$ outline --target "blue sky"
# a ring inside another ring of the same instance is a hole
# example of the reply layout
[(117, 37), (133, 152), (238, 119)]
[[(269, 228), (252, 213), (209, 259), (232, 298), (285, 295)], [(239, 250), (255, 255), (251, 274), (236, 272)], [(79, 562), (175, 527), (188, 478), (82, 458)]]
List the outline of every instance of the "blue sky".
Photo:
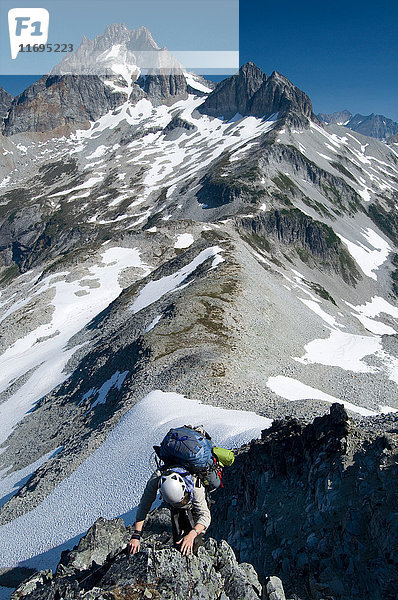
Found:
[[(379, 113), (398, 121), (398, 3), (391, 0), (381, 0), (375, 5), (355, 0), (339, 1), (328, 4), (305, 0), (301, 3), (281, 0), (274, 2), (251, 0), (241, 0), (239, 15), (239, 44), (241, 64), (251, 60), (269, 74), (274, 70), (281, 72), (309, 95), (312, 100), (315, 112), (331, 112), (345, 108), (362, 114)], [(238, 33), (235, 2), (231, 0), (202, 0), (196, 3), (189, 0), (105, 0), (72, 0), (67, 3), (63, 0), (11, 2), (0, 0), (0, 74), (6, 73), (10, 63), (6, 11), (17, 6), (40, 6), (50, 9), (50, 33), (53, 41), (80, 43), (82, 34), (92, 37), (102, 32), (108, 22), (124, 22), (131, 28), (146, 24), (157, 42), (172, 49), (210, 50), (236, 49)], [(25, 79), (17, 84), (21, 89), (11, 89), (10, 80), (0, 76), (0, 85), (12, 92), (20, 91), (29, 81)], [(37, 73), (45, 72), (42, 55), (37, 62)], [(26, 72), (35, 72), (35, 65), (31, 61), (26, 66)]]

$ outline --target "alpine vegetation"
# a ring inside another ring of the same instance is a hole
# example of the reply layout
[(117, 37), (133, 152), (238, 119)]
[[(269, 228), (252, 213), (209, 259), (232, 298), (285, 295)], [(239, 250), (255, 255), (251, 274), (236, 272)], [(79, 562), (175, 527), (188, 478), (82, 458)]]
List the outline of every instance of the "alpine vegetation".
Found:
[[(265, 74), (250, 61), (217, 86), (175, 62), (172, 74), (142, 69), (140, 53), (151, 52), (162, 61), (165, 53), (145, 27), (130, 31), (123, 25), (111, 25), (95, 40), (84, 39), (77, 51), (15, 98), (0, 89), (0, 380), (0, 589), (5, 599), (18, 586), (13, 598), (215, 598), (315, 599), (391, 599), (397, 596), (397, 524), (393, 506), (396, 475), (398, 355), (398, 146), (393, 135), (385, 144), (368, 129), (348, 128), (349, 115), (320, 120), (313, 112), (311, 99), (280, 73)], [(224, 485), (211, 494), (211, 522), (195, 555), (186, 556), (173, 546), (168, 511), (155, 505), (136, 534), (137, 509), (147, 481), (157, 466), (149, 456), (169, 430), (189, 424), (202, 426), (218, 447), (235, 450), (236, 462), (224, 472)], [(128, 553), (131, 536), (139, 536), (140, 552)]]

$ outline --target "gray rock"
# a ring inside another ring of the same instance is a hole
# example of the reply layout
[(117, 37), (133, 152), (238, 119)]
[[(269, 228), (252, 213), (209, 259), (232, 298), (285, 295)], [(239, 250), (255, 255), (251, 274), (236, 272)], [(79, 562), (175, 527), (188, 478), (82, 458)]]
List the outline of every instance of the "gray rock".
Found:
[(89, 569), (93, 563), (100, 565), (104, 563), (107, 557), (111, 556), (117, 552), (126, 545), (130, 538), (129, 531), (125, 528), (122, 519), (117, 519), (113, 521), (108, 521), (102, 517), (94, 523), (85, 536), (79, 542), (73, 551), (63, 551), (60, 562), (57, 568), (57, 573), (64, 575), (67, 573), (72, 573), (76, 571), (83, 571)]
[(110, 521), (100, 518), (90, 529), (86, 535), (73, 550), (64, 552), (54, 577), (49, 572), (36, 574), (28, 581), (18, 587), (13, 596), (14, 600), (28, 596), (30, 600), (38, 598), (53, 600), (61, 596), (67, 600), (82, 597), (86, 600), (97, 600), (123, 597), (127, 592), (141, 598), (168, 598), (172, 600), (184, 600), (189, 597), (195, 600), (259, 600), (261, 596), (261, 587), (256, 573), (250, 564), (239, 565), (231, 548), (224, 542), (218, 543), (211, 538), (206, 541), (205, 547), (200, 547), (196, 556), (185, 557), (177, 550), (164, 543), (160, 534), (154, 532), (156, 521), (159, 516), (158, 529), (164, 522), (164, 509), (152, 511), (151, 521), (147, 521), (140, 551), (135, 556), (120, 552), (131, 532), (124, 527), (120, 519)]
[[(287, 594), (297, 593), (304, 597), (308, 591), (305, 581), (309, 581), (314, 595), (349, 600), (364, 597), (374, 600), (398, 593), (394, 572), (398, 542), (398, 521), (393, 501), (397, 493), (397, 463), (398, 447), (396, 434), (377, 433), (381, 418), (377, 417), (366, 429), (357, 428), (340, 404), (333, 404), (328, 415), (318, 417), (309, 425), (291, 419), (274, 422), (271, 428), (263, 431), (261, 442), (254, 441), (247, 450), (240, 450), (232, 467), (224, 472), (224, 485), (213, 508), (213, 525), (220, 536), (233, 546), (240, 559), (251, 563), (257, 572), (261, 583), (272, 573), (281, 574)], [(251, 543), (231, 533), (231, 522), (239, 524)], [(240, 501), (232, 508), (228, 494), (231, 489), (240, 491)], [(383, 420), (385, 429), (391, 429), (397, 418), (390, 415)], [(274, 473), (265, 483), (260, 475), (271, 467)], [(264, 532), (264, 506), (267, 511), (267, 528)], [(369, 578), (369, 565), (372, 565), (374, 577)], [(368, 483), (366, 489), (362, 485), (363, 479)]]
[(11, 600), (17, 600), (21, 596), (28, 595), (39, 587), (51, 582), (53, 575), (51, 570), (46, 570), (34, 574), (25, 581), (18, 586), (16, 591), (11, 594)]
[(12, 102), (13, 98), (13, 96), (11, 95), (2, 88), (0, 86), (0, 120), (4, 118), (7, 114)]
[(82, 127), (90, 121), (94, 121), (109, 111), (116, 108), (126, 100), (126, 94), (111, 91), (97, 75), (52, 75), (43, 77), (29, 87), (12, 102), (8, 115), (4, 121), (3, 133), (7, 136), (23, 132), (45, 132), (57, 129), (65, 133), (78, 127)]
[(186, 80), (182, 72), (178, 72), (178, 71), (170, 73), (166, 72), (164, 73), (155, 71), (157, 72), (149, 72), (147, 75), (138, 77), (136, 84), (141, 87), (143, 91), (155, 106), (162, 104), (170, 105), (177, 101), (185, 99), (188, 97)]
[(266, 585), (267, 599), (270, 600), (286, 600), (282, 582), (278, 577), (271, 576), (268, 581)]

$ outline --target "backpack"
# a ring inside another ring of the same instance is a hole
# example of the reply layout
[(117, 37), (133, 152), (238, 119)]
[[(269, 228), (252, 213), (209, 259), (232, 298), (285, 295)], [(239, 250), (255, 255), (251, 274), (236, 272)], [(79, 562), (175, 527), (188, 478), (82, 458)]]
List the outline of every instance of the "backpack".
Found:
[(166, 466), (176, 464), (183, 466), (190, 472), (194, 474), (205, 474), (214, 464), (211, 439), (209, 435), (201, 428), (194, 429), (189, 426), (184, 426), (170, 429), (159, 446), (154, 446), (154, 449), (159, 458), (163, 461)]
[(222, 480), (222, 467), (229, 466), (233, 463), (235, 457), (232, 451), (213, 446), (210, 435), (200, 426), (195, 427), (188, 425), (170, 429), (159, 446), (153, 446), (156, 453), (159, 458), (164, 464), (163, 468), (169, 468), (176, 464), (186, 468), (189, 473), (197, 475), (200, 479), (205, 487), (207, 493), (213, 491), (219, 487), (223, 487)]

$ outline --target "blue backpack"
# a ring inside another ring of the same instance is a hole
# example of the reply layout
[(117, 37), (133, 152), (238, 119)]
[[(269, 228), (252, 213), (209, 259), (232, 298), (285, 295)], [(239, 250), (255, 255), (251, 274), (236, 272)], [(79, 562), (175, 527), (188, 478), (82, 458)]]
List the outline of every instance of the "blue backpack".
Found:
[(154, 447), (157, 454), (165, 465), (172, 465), (177, 464), (186, 468), (190, 473), (201, 474), (205, 473), (214, 466), (214, 461), (210, 436), (204, 432), (195, 430), (187, 426), (170, 429), (159, 446)]

